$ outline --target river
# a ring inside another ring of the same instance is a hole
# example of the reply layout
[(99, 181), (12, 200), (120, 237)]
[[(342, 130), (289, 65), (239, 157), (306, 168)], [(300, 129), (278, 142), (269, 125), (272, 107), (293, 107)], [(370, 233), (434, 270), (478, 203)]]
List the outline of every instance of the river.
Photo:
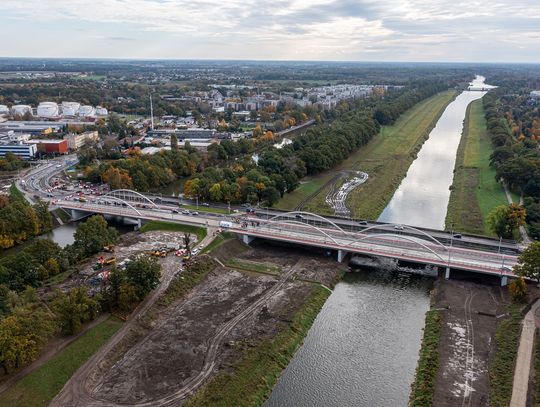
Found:
[[(337, 285), (317, 317), (304, 342), (276, 385), (265, 407), (390, 407), (407, 406), (410, 388), (413, 379), (421, 342), (425, 313), (429, 308), (429, 291), (432, 282), (429, 278), (398, 272), (362, 270), (358, 273), (351, 273)], [(486, 92), (464, 91), (445, 110), (389, 204), (379, 219), (387, 222), (402, 223), (434, 228), (443, 228), (452, 180), (456, 154), (460, 139), (466, 110), (469, 103), (483, 96)], [(471, 85), (482, 86), (485, 78), (477, 76)]]

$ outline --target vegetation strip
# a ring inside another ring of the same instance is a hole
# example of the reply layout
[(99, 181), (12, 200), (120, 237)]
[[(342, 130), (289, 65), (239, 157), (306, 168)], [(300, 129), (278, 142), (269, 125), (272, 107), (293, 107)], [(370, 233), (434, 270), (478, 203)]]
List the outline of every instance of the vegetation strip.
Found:
[[(377, 219), (402, 181), (420, 149), (449, 103), (453, 101), (457, 95), (457, 91), (449, 90), (435, 95), (418, 103), (407, 111), (391, 126), (384, 126), (379, 133), (364, 146), (360, 148), (333, 171), (346, 170), (363, 171), (369, 174), (369, 180), (350, 193), (347, 200), (347, 207), (351, 208), (354, 218)], [(330, 185), (305, 206), (305, 210), (326, 214), (333, 214), (332, 209), (324, 202)]]
[(221, 373), (204, 386), (192, 397), (185, 402), (185, 407), (206, 406), (224, 407), (233, 406), (260, 406), (266, 400), (283, 369), (287, 366), (306, 335), (323, 305), (330, 294), (328, 290), (320, 286), (313, 286), (311, 293), (304, 305), (296, 314), (290, 324), (284, 325), (283, 328), (273, 340), (265, 340), (255, 347), (247, 349), (242, 359), (232, 366), (232, 372)]
[(273, 266), (268, 266), (264, 264), (252, 262), (244, 261), (234, 258), (225, 261), (225, 263), (228, 267), (241, 269), (242, 270), (250, 271), (267, 274), (275, 275), (279, 275), (280, 271), (279, 267)]
[(435, 385), (439, 364), (439, 354), (438, 350), (442, 326), (442, 319), (438, 310), (429, 310), (426, 314), (423, 340), (421, 345), (419, 361), (416, 369), (415, 380), (412, 385), (409, 403), (409, 407), (431, 407), (435, 389)]
[(521, 330), (521, 321), (523, 317), (521, 313), (521, 306), (516, 304), (511, 304), (508, 310), (510, 317), (501, 322), (497, 328), (495, 339), (495, 354), (489, 366), (490, 386), (490, 406), (495, 407), (505, 407), (509, 405), (512, 393), (514, 368), (516, 360)]
[(190, 225), (186, 225), (168, 222), (150, 221), (142, 226), (140, 230), (141, 232), (160, 231), (169, 231), (184, 232), (194, 234), (197, 236), (198, 242), (205, 238), (207, 233), (205, 228)]
[(40, 367), (22, 379), (9, 389), (0, 395), (0, 405), (16, 407), (37, 406), (46, 406), (56, 395), (75, 371), (121, 327), (122, 323), (114, 318), (110, 318), (90, 330)]
[(494, 168), (490, 166), (490, 156), (494, 150), (487, 131), (484, 109), (482, 100), (476, 100), (468, 106), (464, 123), (463, 132), (457, 154), (453, 181), (446, 220), (446, 229), (450, 230), (453, 224), (453, 229), (468, 233), (491, 235), (486, 219), (491, 210), (500, 205), (507, 205), (507, 200), (502, 186), (495, 178), (496, 172)]

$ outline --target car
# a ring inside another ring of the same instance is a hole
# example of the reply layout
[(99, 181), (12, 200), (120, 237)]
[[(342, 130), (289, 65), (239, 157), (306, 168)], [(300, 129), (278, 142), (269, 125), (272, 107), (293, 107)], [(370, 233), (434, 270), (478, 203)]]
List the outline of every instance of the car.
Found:
[(235, 210), (234, 208), (233, 213), (238, 213), (239, 212), (236, 208)]
[(368, 222), (364, 220), (360, 221), (359, 220), (358, 224), (363, 226), (367, 226), (368, 224)]
[(208, 202), (207, 204), (206, 202), (202, 204), (203, 206), (208, 207), (210, 206)]
[(191, 253), (192, 255), (196, 255), (199, 251), (200, 250), (196, 248), (192, 250)]
[(204, 248), (204, 245), (199, 245), (198, 249), (201, 250)]
[(196, 211), (195, 211), (191, 213), (193, 216), (197, 216), (200, 214)]
[(190, 213), (190, 211), (188, 210), (184, 210), (183, 209), (182, 214), (187, 215), (191, 214)]
[(176, 214), (180, 213), (179, 210), (175, 209), (173, 209), (172, 208), (171, 213)]
[(304, 218), (305, 217), (300, 214), (296, 214), (295, 217), (297, 219), (303, 220)]
[(404, 227), (401, 225), (394, 225), (394, 229), (399, 230), (404, 230)]
[(462, 238), (462, 234), (453, 234), (453, 238), (460, 239)]

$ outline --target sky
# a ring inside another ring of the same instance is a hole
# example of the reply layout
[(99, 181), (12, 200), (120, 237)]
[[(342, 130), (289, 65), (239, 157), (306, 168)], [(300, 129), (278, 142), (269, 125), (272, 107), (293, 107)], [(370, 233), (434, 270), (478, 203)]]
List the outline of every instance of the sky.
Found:
[(0, 0), (0, 57), (64, 57), (162, 59), (326, 60), (343, 61), (429, 61), (454, 62), (540, 62), (540, 0), (231, 0)]

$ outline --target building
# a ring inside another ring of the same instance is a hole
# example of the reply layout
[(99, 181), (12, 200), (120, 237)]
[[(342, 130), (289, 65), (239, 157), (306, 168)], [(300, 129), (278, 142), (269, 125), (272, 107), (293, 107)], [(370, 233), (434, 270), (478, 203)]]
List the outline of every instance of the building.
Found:
[(42, 102), (38, 105), (37, 110), (37, 116), (45, 118), (55, 118), (59, 116), (59, 107), (57, 103), (53, 102)]
[(23, 159), (27, 160), (35, 157), (37, 150), (36, 145), (32, 144), (27, 144), (27, 141), (30, 135), (17, 134), (13, 132), (8, 133), (0, 134), (0, 157), (3, 157), (9, 152)]
[(67, 140), (69, 150), (76, 150), (82, 147), (88, 141), (97, 141), (99, 138), (98, 131), (90, 131), (79, 134), (69, 134), (64, 136), (64, 140)]
[(48, 154), (66, 154), (68, 151), (68, 141), (64, 139), (63, 140), (55, 139), (33, 139), (35, 140), (30, 140), (26, 143), (36, 145), (37, 149), (37, 152)]
[(530, 97), (534, 99), (540, 99), (540, 90), (535, 90), (537, 91), (531, 91), (530, 93)]

